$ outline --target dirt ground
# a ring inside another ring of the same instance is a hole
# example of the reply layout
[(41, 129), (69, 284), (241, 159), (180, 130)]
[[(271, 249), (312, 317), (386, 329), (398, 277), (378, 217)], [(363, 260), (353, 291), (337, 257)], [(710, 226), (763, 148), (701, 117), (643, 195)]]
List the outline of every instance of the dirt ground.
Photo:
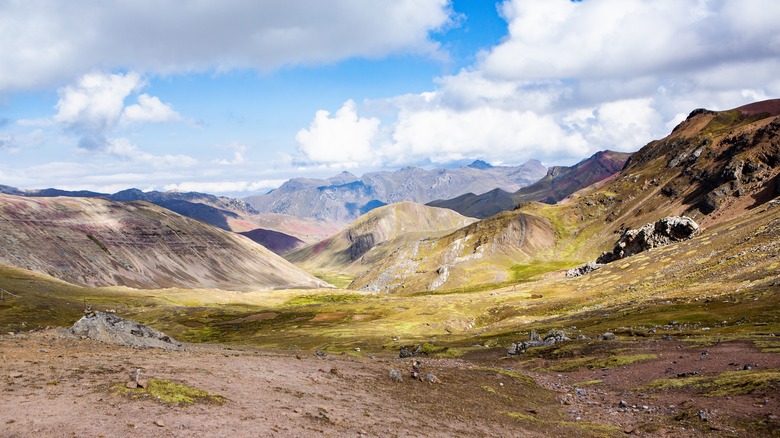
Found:
[[(695, 371), (701, 375), (743, 368), (748, 363), (759, 369), (780, 369), (779, 355), (757, 351), (749, 342), (735, 342), (696, 348), (677, 341), (632, 341), (631, 349), (656, 354), (656, 359), (615, 368), (558, 373), (540, 370), (550, 361), (508, 358), (498, 350), (485, 351), (464, 360), (421, 358), (421, 375), (433, 374), (441, 383), (428, 383), (412, 379), (410, 359), (399, 359), (389, 352), (377, 357), (364, 352), (319, 357), (312, 351), (284, 352), (241, 347), (187, 344), (186, 351), (138, 350), (76, 338), (60, 329), (0, 336), (0, 437), (55, 436), (157, 436), (161, 437), (254, 436), (561, 436), (750, 436), (779, 434), (777, 385), (746, 395), (727, 397), (704, 397), (689, 389), (648, 392), (632, 390), (653, 380)], [(141, 369), (142, 377), (176, 381), (227, 398), (225, 403), (170, 404), (119, 394), (111, 388), (125, 383), (134, 369)], [(393, 369), (400, 371), (400, 382), (389, 375)], [(579, 383), (596, 380), (603, 382), (585, 385)]]

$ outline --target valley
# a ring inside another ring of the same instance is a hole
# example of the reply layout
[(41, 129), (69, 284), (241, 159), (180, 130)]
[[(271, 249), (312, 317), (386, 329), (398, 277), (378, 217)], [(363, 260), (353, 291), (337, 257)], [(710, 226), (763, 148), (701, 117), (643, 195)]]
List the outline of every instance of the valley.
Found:
[[(296, 242), (283, 258), (245, 238), (145, 202), (124, 203), (83, 197), (59, 198), (0, 195), (3, 252), (0, 270), (1, 422), (12, 435), (47, 434), (167, 436), (268, 435), (473, 436), (773, 436), (780, 430), (780, 339), (780, 117), (775, 100), (719, 112), (696, 109), (665, 138), (653, 141), (629, 157), (617, 155), (598, 180), (571, 191), (569, 176), (554, 200), (521, 198), (512, 207), (478, 220), (448, 209), (406, 202), (377, 207), (325, 238)], [(146, 324), (186, 344), (183, 352), (129, 349), (75, 337), (64, 331), (83, 315), (86, 306)], [(684, 215), (696, 221), (702, 230), (691, 238), (614, 261), (584, 275), (569, 278), (565, 272), (610, 251), (621, 234), (666, 217)], [(221, 402), (171, 403), (116, 391), (134, 369), (224, 398)], [(530, 340), (534, 332), (560, 341), (508, 355), (512, 345)], [(45, 423), (24, 413), (23, 405), (54, 408), (53, 420)], [(70, 406), (93, 413), (89, 421), (75, 421)], [(556, 184), (550, 173), (543, 185)], [(421, 381), (410, 377), (418, 367)]]

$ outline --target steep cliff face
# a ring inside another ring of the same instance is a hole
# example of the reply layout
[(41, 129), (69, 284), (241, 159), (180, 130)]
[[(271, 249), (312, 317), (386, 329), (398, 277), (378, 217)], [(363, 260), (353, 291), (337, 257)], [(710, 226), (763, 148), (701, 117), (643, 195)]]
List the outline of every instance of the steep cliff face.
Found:
[(99, 199), (75, 198), (34, 198), (0, 195), (0, 264), (19, 267), (46, 274), (76, 284), (90, 286), (122, 285), (139, 288), (156, 288), (173, 287), (242, 290), (275, 288), (320, 287), (325, 284), (248, 239), (182, 216), (154, 205), (143, 202), (122, 203)]

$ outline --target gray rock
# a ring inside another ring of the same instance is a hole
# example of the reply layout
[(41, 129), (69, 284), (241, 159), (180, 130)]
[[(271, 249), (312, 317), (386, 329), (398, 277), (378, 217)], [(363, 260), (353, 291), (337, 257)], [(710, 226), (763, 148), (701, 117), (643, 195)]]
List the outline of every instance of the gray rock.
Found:
[(112, 313), (96, 312), (91, 312), (86, 314), (72, 326), (71, 331), (74, 335), (85, 337), (107, 343), (111, 343), (136, 348), (159, 348), (169, 350), (182, 350), (182, 344), (176, 341), (169, 336), (140, 323), (124, 319)]
[(600, 340), (615, 340), (617, 337), (614, 333), (608, 332), (601, 334), (599, 337)]
[(690, 239), (700, 232), (700, 228), (696, 222), (687, 217), (672, 216), (661, 219), (654, 223), (647, 224), (638, 229), (632, 229), (625, 231), (614, 246), (612, 251), (603, 253), (597, 258), (596, 263), (604, 264), (631, 256), (650, 249)]
[(391, 380), (400, 382), (402, 379), (401, 372), (395, 369), (392, 369), (389, 374)]
[(550, 330), (544, 338), (544, 339), (534, 330), (532, 330), (529, 336), (529, 340), (524, 342), (513, 343), (507, 350), (508, 355), (515, 355), (524, 353), (528, 348), (535, 347), (547, 346), (570, 340), (562, 330)]
[(604, 266), (602, 264), (591, 261), (582, 266), (576, 267), (571, 269), (566, 272), (566, 277), (571, 278), (581, 276), (589, 273), (599, 269)]

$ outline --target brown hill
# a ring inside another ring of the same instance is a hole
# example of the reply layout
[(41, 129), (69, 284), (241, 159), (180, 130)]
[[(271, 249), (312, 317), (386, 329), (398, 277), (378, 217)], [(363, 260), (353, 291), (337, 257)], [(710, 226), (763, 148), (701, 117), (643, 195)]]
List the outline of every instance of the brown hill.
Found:
[(399, 242), (412, 236), (420, 237), (425, 236), (433, 237), (464, 226), (476, 221), (449, 210), (430, 207), (410, 202), (403, 202), (378, 208), (360, 217), (349, 226), (337, 234), (320, 242), (286, 254), (287, 259), (310, 272), (323, 272), (354, 273), (365, 268), (361, 261), (364, 256), (378, 246), (392, 240)]
[(139, 288), (183, 287), (188, 288), (217, 288), (233, 290), (308, 287), (321, 287), (325, 284), (303, 272), (271, 252), (247, 239), (145, 202), (123, 203), (94, 198), (29, 198), (0, 194), (0, 264), (19, 267), (46, 274), (75, 284), (93, 286), (121, 285)]

